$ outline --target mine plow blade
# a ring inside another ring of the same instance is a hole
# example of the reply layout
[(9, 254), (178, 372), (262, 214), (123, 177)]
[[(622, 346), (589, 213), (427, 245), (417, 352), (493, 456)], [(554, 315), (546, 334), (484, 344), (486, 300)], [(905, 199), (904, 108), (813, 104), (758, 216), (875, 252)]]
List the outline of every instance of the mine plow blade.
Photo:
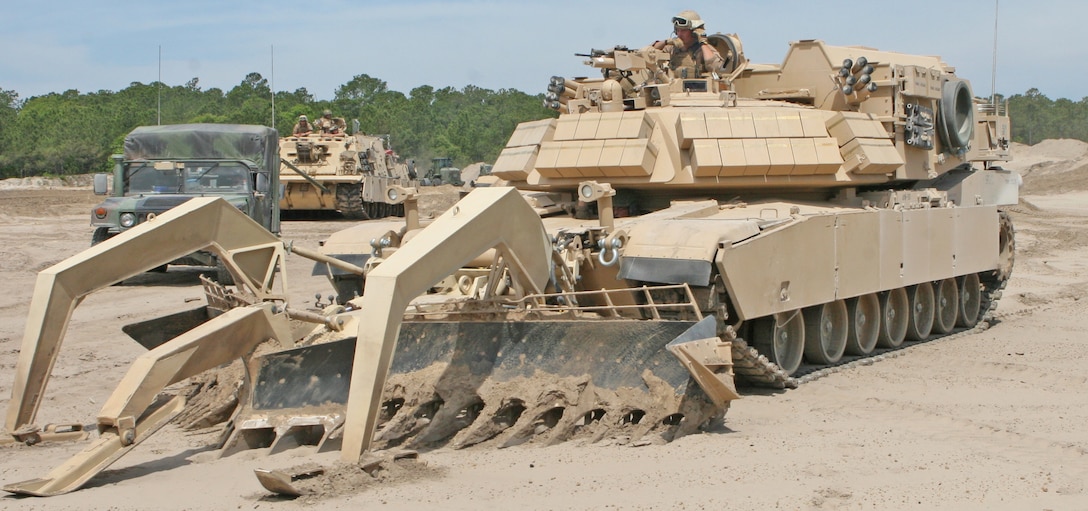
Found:
[[(729, 344), (715, 336), (715, 317), (709, 316), (700, 322), (655, 320), (597, 320), (474, 322), (419, 321), (403, 323), (382, 397), (382, 423), (373, 442), (376, 448), (408, 447), (425, 449), (447, 445), (460, 448), (486, 442), (503, 448), (528, 442), (548, 445), (577, 438), (592, 441), (619, 435), (636, 440), (654, 432), (666, 440), (693, 432), (723, 411), (728, 402), (739, 397), (733, 388)], [(227, 454), (250, 448), (273, 449), (275, 445), (335, 445), (348, 396), (356, 344), (355, 338), (260, 356), (255, 363), (251, 397), (236, 422), (237, 429), (225, 448)]]
[(280, 274), (283, 267), (284, 248), (280, 240), (226, 201), (218, 198), (194, 198), (145, 223), (96, 245), (39, 273), (16, 367), (13, 388), (5, 423), (8, 432), (16, 432), (33, 424), (49, 378), (74, 308), (88, 294), (193, 252), (203, 250), (215, 253), (233, 274), (240, 288), (262, 300), (283, 298), (273, 286), (287, 286)]
[(184, 406), (184, 399), (178, 395), (164, 404), (160, 393), (168, 386), (204, 371), (243, 357), (249, 357), (258, 344), (267, 341), (290, 342), (290, 326), (284, 314), (274, 312), (272, 303), (232, 309), (153, 349), (136, 359), (100, 412), (98, 419), (99, 439), (85, 450), (54, 470), (46, 477), (5, 486), (4, 490), (15, 493), (42, 496), (56, 495), (76, 490), (174, 417)]

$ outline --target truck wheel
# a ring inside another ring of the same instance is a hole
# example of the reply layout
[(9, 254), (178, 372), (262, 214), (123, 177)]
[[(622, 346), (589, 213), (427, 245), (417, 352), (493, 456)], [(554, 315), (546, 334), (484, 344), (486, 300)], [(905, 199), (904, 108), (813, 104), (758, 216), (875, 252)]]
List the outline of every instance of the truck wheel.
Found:
[(108, 227), (97, 227), (92, 236), (91, 246), (96, 245), (110, 238), (109, 229)]
[(222, 261), (217, 259), (216, 262), (216, 275), (215, 279), (217, 283), (224, 286), (233, 285), (235, 284), (232, 272), (230, 272)]

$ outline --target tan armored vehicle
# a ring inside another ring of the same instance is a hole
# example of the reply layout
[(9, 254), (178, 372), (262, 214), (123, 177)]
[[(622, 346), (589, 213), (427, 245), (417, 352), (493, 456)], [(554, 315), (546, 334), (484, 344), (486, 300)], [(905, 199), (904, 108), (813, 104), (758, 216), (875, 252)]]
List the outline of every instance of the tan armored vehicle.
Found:
[(286, 186), (280, 204), (281, 211), (298, 210), (335, 210), (352, 219), (380, 218), (388, 216), (403, 216), (403, 207), (386, 203), (383, 199), (384, 188), (394, 185), (414, 186), (415, 174), (408, 164), (400, 162), (398, 157), (388, 146), (386, 137), (366, 135), (357, 131), (350, 135), (341, 130), (331, 133), (314, 132), (308, 135), (284, 137), (280, 142), (281, 159), (285, 168), (281, 173), (281, 182)]
[[(209, 306), (131, 328), (147, 347), (98, 416), (99, 441), (46, 477), (4, 486), (7, 491), (44, 496), (73, 490), (182, 410), (183, 398), (153, 403), (164, 386), (241, 356), (249, 366), (244, 402), (229, 425), (224, 454), (255, 447), (274, 452), (299, 444), (340, 450), (343, 461), (356, 462), (369, 448), (548, 444), (573, 439), (676, 437), (712, 425), (738, 396), (736, 384), (793, 387), (824, 368), (954, 332), (969, 331), (987, 319), (1011, 271), (1014, 245), (1012, 223), (1000, 207), (1017, 202), (1018, 177), (995, 166), (1008, 157), (1009, 122), (1001, 106), (974, 99), (970, 85), (939, 59), (805, 41), (794, 42), (781, 65), (747, 64), (736, 36), (712, 36), (710, 40), (731, 55), (726, 68), (706, 76), (676, 77), (660, 51), (619, 49), (591, 53), (589, 64), (603, 71), (597, 78), (551, 79), (549, 100), (560, 116), (519, 125), (492, 169), (491, 186), (479, 187), (428, 225), (420, 220), (413, 188), (388, 187), (384, 200), (405, 206), (405, 222), (365, 221), (328, 239), (320, 254), (287, 244), (240, 219), (241, 213), (221, 200), (195, 199), (42, 272), (31, 308), (6, 426), (19, 439), (33, 438), (35, 415), (71, 309), (88, 292), (201, 247), (221, 253), (239, 286), (232, 293), (207, 283)], [(320, 261), (341, 295), (340, 304), (311, 312), (285, 302), (278, 275), (288, 253)], [(143, 263), (105, 272), (94, 262), (136, 253)], [(290, 477), (263, 474), (265, 485), (290, 494)], [(293, 336), (290, 322), (309, 322), (313, 327)]]

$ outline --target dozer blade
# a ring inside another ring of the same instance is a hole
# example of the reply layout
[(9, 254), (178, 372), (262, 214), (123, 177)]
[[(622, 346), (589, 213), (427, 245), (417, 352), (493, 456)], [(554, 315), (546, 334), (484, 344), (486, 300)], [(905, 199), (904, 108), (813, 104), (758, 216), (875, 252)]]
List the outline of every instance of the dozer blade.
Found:
[[(692, 432), (723, 411), (692, 378), (686, 358), (676, 359), (665, 346), (694, 326), (690, 321), (635, 320), (571, 320), (561, 321), (477, 322), (404, 322), (382, 398), (384, 423), (376, 436), (376, 446), (387, 448), (402, 445), (423, 449), (445, 445), (464, 447), (487, 441), (503, 447), (531, 441), (550, 444), (576, 437), (596, 441), (614, 433), (636, 439), (654, 431), (667, 440)], [(267, 354), (256, 359), (250, 373), (255, 375), (249, 402), (239, 414), (223, 454), (249, 448), (273, 448), (279, 445), (336, 445), (348, 396), (356, 339), (347, 339)], [(705, 331), (677, 340), (709, 342)], [(701, 325), (709, 325), (709, 337), (714, 337), (714, 317), (707, 317)], [(727, 372), (727, 385), (731, 389), (732, 374)], [(722, 366), (728, 368), (728, 354)]]
[(10, 484), (3, 487), (4, 491), (19, 494), (44, 497), (67, 493), (78, 489), (92, 477), (121, 457), (165, 424), (184, 408), (184, 398), (176, 396), (148, 410), (136, 423), (134, 441), (126, 446), (116, 431), (106, 431), (82, 452), (56, 468), (44, 477)]

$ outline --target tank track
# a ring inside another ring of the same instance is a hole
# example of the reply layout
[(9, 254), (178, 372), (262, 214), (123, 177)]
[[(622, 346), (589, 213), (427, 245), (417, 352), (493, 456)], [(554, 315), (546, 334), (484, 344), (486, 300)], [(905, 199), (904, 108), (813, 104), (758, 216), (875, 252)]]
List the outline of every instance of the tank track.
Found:
[(969, 335), (986, 330), (995, 320), (994, 314), (1008, 278), (1000, 279), (995, 277), (988, 279), (981, 279), (983, 288), (979, 322), (972, 328), (958, 328), (947, 334), (932, 336), (923, 341), (909, 341), (896, 348), (877, 348), (872, 354), (865, 356), (844, 356), (838, 363), (829, 366), (803, 365), (792, 375), (788, 375), (776, 364), (772, 362), (742, 339), (732, 341), (733, 366), (738, 384), (754, 387), (782, 389), (791, 389), (845, 369), (873, 363), (898, 356), (906, 349), (926, 343)]
[(347, 218), (355, 220), (364, 220), (370, 218), (364, 208), (364, 204), (361, 193), (362, 186), (360, 182), (357, 184), (340, 184), (336, 186), (336, 208)]
[(385, 218), (391, 216), (404, 217), (404, 204), (394, 204), (394, 205), (378, 202), (364, 202), (363, 206), (364, 206), (366, 214), (372, 219)]
[(947, 334), (932, 336), (923, 341), (905, 342), (897, 348), (878, 348), (867, 356), (844, 356), (838, 363), (828, 366), (802, 365), (793, 375), (789, 375), (742, 339), (738, 338), (732, 341), (733, 366), (738, 385), (782, 389), (793, 388), (845, 369), (896, 357), (905, 349), (921, 344), (973, 334), (986, 330), (996, 320), (996, 308), (1009, 279), (1014, 260), (1015, 248), (1014, 230), (1009, 213), (1004, 210), (999, 210), (1001, 234), (1007, 235), (1008, 260), (997, 270), (978, 274), (982, 288), (979, 321), (973, 328), (957, 328)]

